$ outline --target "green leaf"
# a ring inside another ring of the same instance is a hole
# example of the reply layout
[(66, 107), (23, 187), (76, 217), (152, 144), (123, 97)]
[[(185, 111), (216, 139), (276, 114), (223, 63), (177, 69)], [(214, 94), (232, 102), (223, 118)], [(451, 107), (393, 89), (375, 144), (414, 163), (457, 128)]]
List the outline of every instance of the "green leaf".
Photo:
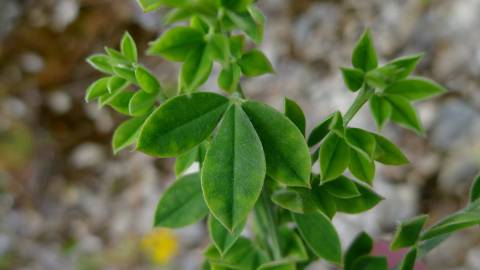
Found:
[(375, 164), (372, 158), (368, 156), (363, 152), (359, 152), (357, 149), (352, 149), (350, 155), (350, 161), (348, 167), (351, 173), (357, 178), (369, 184), (372, 184), (375, 173)]
[(293, 262), (287, 259), (283, 259), (285, 260), (272, 261), (261, 265), (258, 269), (259, 270), (297, 270), (295, 262)]
[(136, 142), (140, 129), (144, 122), (147, 116), (141, 116), (139, 117), (132, 118), (124, 122), (117, 127), (113, 135), (112, 142), (112, 147), (115, 154), (121, 150)]
[(230, 46), (229, 42), (228, 37), (222, 34), (214, 34), (212, 36), (208, 42), (208, 49), (210, 54), (212, 55), (213, 59), (219, 60), (222, 64), (228, 63), (230, 55)]
[(341, 176), (336, 179), (332, 181), (330, 181), (322, 185), (322, 187), (326, 189), (330, 194), (338, 198), (343, 198), (345, 199), (352, 198), (360, 196), (360, 193), (358, 189), (354, 183), (348, 178), (344, 176)]
[(230, 46), (230, 50), (232, 54), (235, 58), (239, 58), (242, 57), (245, 40), (243, 35), (235, 35), (230, 37), (229, 42)]
[(480, 199), (480, 174), (474, 178), (474, 179), (469, 192), (470, 203), (472, 203), (478, 199), (479, 197)]
[(220, 1), (222, 6), (232, 10), (241, 11), (245, 10), (249, 4), (250, 4), (254, 1), (250, 0), (222, 0)]
[(110, 61), (112, 65), (129, 65), (130, 63), (131, 62), (127, 59), (125, 57), (121, 52), (112, 48), (106, 47), (105, 46), (105, 50), (110, 58)]
[(347, 199), (335, 198), (336, 207), (338, 211), (350, 214), (357, 214), (369, 210), (378, 204), (383, 198), (368, 187), (363, 184), (356, 182), (354, 182), (357, 188), (360, 193), (360, 196), (352, 198)]
[(236, 64), (229, 64), (221, 70), (219, 75), (218, 78), (218, 84), (221, 88), (229, 93), (233, 93), (236, 90), (240, 80), (241, 75), (241, 71), (240, 67)]
[(340, 264), (342, 253), (340, 240), (334, 226), (333, 225), (327, 216), (320, 212), (315, 213), (301, 214), (293, 214), (293, 217), (304, 240), (314, 253), (318, 256), (328, 261), (335, 263)]
[(263, 36), (264, 27), (262, 23), (257, 23), (249, 12), (244, 12), (238, 13), (226, 10), (226, 14), (227, 16), (233, 24), (243, 31), (254, 43), (258, 44), (262, 42)]
[(388, 265), (387, 258), (383, 256), (363, 256), (355, 260), (355, 261), (352, 269), (359, 270), (388, 270)]
[(322, 183), (333, 180), (343, 174), (343, 173), (348, 166), (350, 159), (350, 149), (348, 145), (343, 138), (334, 133), (330, 133), (325, 139), (325, 140), (320, 147), (320, 169), (321, 179)]
[(387, 165), (401, 165), (409, 163), (408, 159), (405, 156), (398, 147), (386, 138), (378, 134), (372, 133), (375, 138), (376, 144), (374, 156), (374, 160)]
[(238, 226), (237, 226), (233, 232), (228, 231), (214, 216), (210, 215), (208, 222), (208, 229), (212, 240), (215, 246), (222, 256), (229, 251), (229, 250), (235, 243), (240, 236), (246, 224), (246, 219)]
[(250, 270), (254, 270), (258, 266), (265, 261), (265, 260), (254, 245), (250, 240), (244, 237), (239, 237), (235, 244), (231, 247), (227, 253), (222, 256), (218, 251), (216, 247), (212, 245), (208, 247), (204, 254), (209, 260), (213, 264), (221, 266), (235, 269)]
[(264, 14), (261, 9), (254, 5), (251, 5), (247, 6), (247, 9), (253, 19), (256, 23), (261, 25), (265, 24), (266, 20), (266, 16)]
[(371, 35), (369, 30), (366, 30), (362, 35), (358, 41), (353, 51), (352, 59), (352, 63), (354, 67), (362, 70), (367, 71), (371, 70), (377, 67), (378, 62), (373, 42)]
[(333, 218), (337, 211), (336, 203), (335, 201), (335, 197), (332, 196), (323, 185), (321, 186), (318, 185), (318, 181), (315, 181), (312, 188), (311, 192), (311, 196), (316, 205), (318, 209), (319, 210), (330, 218)]
[(186, 59), (190, 52), (198, 48), (200, 45), (204, 44), (204, 40), (203, 33), (191, 27), (180, 26), (167, 30), (160, 38), (159, 38), (151, 44), (148, 53), (154, 55), (159, 55), (171, 61), (183, 61)]
[(354, 149), (365, 154), (368, 157), (372, 157), (374, 154), (376, 144), (375, 137), (369, 132), (359, 128), (347, 128), (345, 134), (345, 138), (347, 143)]
[(392, 106), (392, 111), (391, 120), (396, 123), (406, 128), (414, 131), (420, 134), (424, 133), (420, 120), (413, 106), (409, 102), (408, 100), (400, 96), (396, 95), (386, 95), (385, 97)]
[(297, 127), (301, 132), (304, 136), (305, 134), (306, 122), (305, 116), (301, 108), (295, 101), (285, 97), (284, 102), (284, 106), (285, 116), (287, 116)]
[(117, 91), (118, 90), (126, 88), (129, 84), (130, 83), (126, 80), (120, 77), (116, 76), (111, 76), (107, 84), (107, 88), (109, 93), (112, 93)]
[[(107, 98), (108, 101), (104, 102), (101, 101), (101, 103), (110, 105), (114, 110), (125, 115), (130, 115), (129, 112), (129, 104), (133, 97), (134, 93), (129, 91), (118, 91), (118, 94), (112, 95), (112, 98)], [(147, 112), (148, 111), (144, 111), (143, 114)], [(137, 116), (139, 115), (134, 115)]]
[(186, 5), (186, 4), (190, 0), (137, 0), (144, 12), (149, 12), (157, 9), (163, 5), (165, 5), (173, 7), (178, 7)]
[(113, 73), (113, 70), (110, 63), (110, 59), (107, 55), (101, 54), (95, 54), (87, 58), (87, 61), (91, 66), (99, 71), (110, 74)]
[(426, 215), (423, 215), (402, 221), (397, 228), (396, 232), (391, 243), (390, 248), (392, 250), (396, 250), (402, 248), (410, 247), (416, 244), (419, 239), (422, 229), (427, 220), (428, 216)]
[(176, 177), (180, 175), (188, 169), (198, 158), (199, 151), (199, 147), (197, 146), (180, 155), (176, 158), (175, 165), (175, 171)]
[(136, 45), (134, 40), (128, 32), (125, 32), (121, 42), (121, 51), (124, 56), (129, 60), (132, 62), (137, 62), (138, 58)]
[(414, 270), (415, 266), (416, 259), (418, 252), (418, 248), (415, 247), (411, 249), (410, 250), (404, 257), (400, 265), (399, 270)]
[(343, 138), (345, 134), (345, 130), (343, 118), (341, 112), (338, 111), (334, 113), (334, 115), (332, 121), (329, 126), (329, 129), (340, 137)]
[(254, 49), (250, 51), (243, 54), (238, 63), (240, 67), (243, 74), (248, 77), (258, 76), (269, 73), (273, 73), (273, 68), (270, 62), (266, 56), (259, 50)]
[(415, 77), (411, 78), (400, 80), (388, 86), (384, 91), (385, 94), (398, 95), (408, 100), (413, 101), (423, 100), (442, 94), (447, 90), (442, 86), (430, 80), (423, 78)]
[(191, 27), (196, 29), (206, 34), (208, 32), (209, 28), (208, 24), (205, 23), (199, 16), (193, 15), (190, 19), (190, 25)]
[(256, 101), (247, 101), (241, 105), (250, 119), (260, 138), (265, 153), (267, 168), (267, 174), (276, 180), (289, 186), (301, 186), (308, 187), (310, 183), (311, 162), (310, 157), (309, 150), (301, 133), (295, 125), (282, 114), (269, 106)]
[(392, 107), (389, 102), (382, 97), (381, 97), (377, 95), (373, 95), (370, 99), (369, 101), (369, 105), (371, 113), (376, 124), (378, 130), (382, 130), (384, 126), (390, 118), (392, 113)]
[(328, 116), (325, 120), (320, 123), (313, 129), (308, 137), (308, 146), (312, 147), (313, 146), (322, 141), (323, 139), (330, 131), (329, 127), (330, 127), (332, 121), (335, 114), (330, 114), (332, 115)]
[(158, 204), (155, 215), (155, 219), (154, 226), (159, 227), (178, 228), (193, 224), (204, 218), (208, 213), (208, 209), (204, 201), (201, 188), (200, 177), (198, 173), (194, 174), (186, 175), (176, 180), (164, 193)]
[(113, 67), (114, 73), (118, 76), (125, 79), (126, 80), (132, 82), (136, 82), (135, 71), (135, 70), (127, 66), (123, 65), (118, 65)]
[(363, 84), (364, 80), (364, 71), (360, 69), (356, 68), (349, 68), (344, 67), (340, 68), (342, 73), (343, 79), (346, 85), (349, 90), (355, 92), (361, 88)]
[(106, 77), (98, 80), (91, 84), (88, 88), (86, 92), (85, 99), (86, 102), (90, 102), (97, 98), (98, 98), (103, 95), (108, 93), (108, 89), (107, 87), (110, 77)]
[(365, 77), (367, 84), (376, 88), (382, 89), (395, 82), (402, 79), (406, 78), (415, 68), (418, 62), (423, 55), (424, 54), (417, 54), (415, 55), (399, 58), (389, 63), (382, 67), (371, 70), (367, 73)]
[(213, 64), (212, 60), (207, 51), (205, 46), (198, 47), (189, 54), (182, 67), (180, 73), (180, 81), (182, 90), (186, 92), (190, 92), (194, 90), (198, 87), (202, 85), (208, 78), (211, 72)]
[(141, 132), (137, 148), (143, 152), (154, 156), (163, 157), (167, 157), (178, 156), (202, 142), (210, 135), (228, 106), (228, 99), (220, 95), (206, 92), (200, 92), (187, 95), (181, 95), (171, 99), (164, 103), (157, 109), (153, 113), (147, 120)]
[(279, 241), (279, 245), (284, 259), (293, 262), (300, 262), (307, 261), (309, 258), (308, 253), (300, 236), (288, 226), (283, 226), (278, 229)]
[(146, 92), (142, 90), (138, 90), (133, 96), (130, 100), (128, 106), (128, 111), (130, 115), (139, 116), (144, 114), (148, 111), (152, 109), (155, 104), (158, 95), (156, 94), (151, 94)]
[(248, 214), (255, 204), (261, 192), (266, 172), (265, 158), (260, 140), (247, 116), (241, 108), (237, 105), (232, 105), (225, 115), (219, 128), (218, 134), (214, 138), (206, 155), (202, 170), (202, 186), (207, 204), (212, 214), (228, 229), (232, 231), (241, 223), (245, 220)]
[(373, 248), (373, 241), (371, 237), (365, 232), (360, 232), (352, 242), (345, 253), (344, 261), (344, 265), (345, 269), (343, 270), (354, 270), (353, 265), (356, 259), (369, 254)]
[(292, 212), (301, 214), (306, 213), (312, 212), (318, 209), (311, 197), (310, 190), (302, 188), (297, 189), (280, 189), (276, 191), (272, 194), (271, 200), (279, 206)]
[(139, 66), (135, 69), (135, 73), (136, 79), (140, 88), (142, 88), (145, 92), (153, 94), (157, 93), (161, 90), (161, 86), (157, 79), (145, 68), (140, 66)]

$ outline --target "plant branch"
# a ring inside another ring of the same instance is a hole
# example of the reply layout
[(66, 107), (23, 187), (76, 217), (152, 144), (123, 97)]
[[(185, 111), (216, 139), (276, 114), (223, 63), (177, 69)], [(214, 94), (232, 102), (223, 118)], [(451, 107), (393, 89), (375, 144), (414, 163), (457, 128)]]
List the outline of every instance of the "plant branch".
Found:
[(356, 114), (369, 99), (374, 95), (375, 91), (374, 89), (366, 85), (359, 91), (359, 92), (356, 98), (349, 109), (345, 114), (343, 118), (344, 118), (344, 125), (347, 125), (353, 118)]

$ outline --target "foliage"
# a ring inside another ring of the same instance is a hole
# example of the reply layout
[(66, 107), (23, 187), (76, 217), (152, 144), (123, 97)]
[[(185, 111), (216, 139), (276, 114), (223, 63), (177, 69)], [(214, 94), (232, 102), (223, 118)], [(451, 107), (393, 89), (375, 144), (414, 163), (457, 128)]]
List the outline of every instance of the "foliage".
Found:
[[(372, 189), (376, 164), (397, 165), (408, 163), (407, 158), (395, 144), (378, 133), (353, 127), (348, 123), (367, 102), (379, 132), (389, 121), (420, 134), (425, 134), (413, 103), (444, 93), (445, 88), (425, 78), (409, 76), (421, 58), (421, 54), (398, 58), (380, 67), (370, 31), (365, 31), (353, 49), (352, 66), (340, 68), (347, 88), (358, 95), (347, 113), (335, 112), (313, 127), (310, 133), (306, 134), (306, 119), (301, 107), (293, 99), (285, 98), (283, 113), (261, 102), (250, 100), (244, 95), (241, 85), (241, 77), (254, 77), (274, 72), (273, 66), (262, 51), (253, 47), (262, 41), (265, 17), (252, 0), (138, 0), (145, 12), (163, 8), (168, 11), (164, 21), (172, 26), (149, 45), (148, 54), (181, 63), (177, 94), (169, 97), (152, 72), (138, 62), (138, 52), (133, 38), (126, 32), (118, 50), (107, 48), (105, 53), (92, 55), (87, 62), (106, 75), (87, 88), (86, 102), (97, 100), (100, 107), (108, 105), (129, 118), (115, 130), (112, 146), (115, 153), (132, 145), (138, 150), (156, 157), (176, 157), (175, 171), (178, 178), (166, 191), (159, 202), (154, 221), (155, 226), (173, 228), (183, 227), (207, 218), (212, 244), (206, 248), (203, 269), (302, 269), (315, 260), (322, 259), (347, 269), (388, 269), (386, 257), (371, 256), (373, 242), (368, 234), (362, 232), (344, 252), (332, 220), (337, 212), (356, 214), (368, 211), (384, 199)], [(398, 269), (413, 269), (414, 262), (457, 230), (480, 224), (479, 177), (472, 187), (470, 205), (427, 229), (423, 229), (427, 216), (414, 217), (401, 223), (391, 245), (392, 249), (411, 248)], [(214, 62), (221, 67), (217, 81), (224, 94), (198, 90), (210, 76)], [(254, 237), (248, 238), (241, 235), (249, 219), (253, 220)], [(187, 175), (182, 174), (195, 162), (199, 163), (199, 172)], [(320, 175), (311, 171), (314, 166), (319, 166)]]

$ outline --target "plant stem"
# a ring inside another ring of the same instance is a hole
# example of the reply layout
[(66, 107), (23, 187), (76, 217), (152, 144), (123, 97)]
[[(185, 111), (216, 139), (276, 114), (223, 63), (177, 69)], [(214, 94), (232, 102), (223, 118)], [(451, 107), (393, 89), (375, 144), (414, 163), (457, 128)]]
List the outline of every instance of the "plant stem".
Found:
[(355, 115), (370, 98), (374, 95), (375, 91), (374, 89), (370, 87), (365, 85), (360, 91), (349, 109), (345, 114), (343, 118), (344, 122), (344, 125), (347, 125), (352, 119)]

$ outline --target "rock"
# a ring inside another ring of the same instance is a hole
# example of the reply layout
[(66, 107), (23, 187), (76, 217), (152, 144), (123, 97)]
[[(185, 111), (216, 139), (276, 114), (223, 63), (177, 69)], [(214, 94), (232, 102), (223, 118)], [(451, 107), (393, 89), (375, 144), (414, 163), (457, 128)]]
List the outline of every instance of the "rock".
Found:
[(49, 95), (47, 99), (47, 103), (49, 106), (51, 110), (58, 114), (63, 114), (69, 111), (72, 105), (71, 97), (65, 92), (61, 90), (53, 92)]
[(101, 167), (105, 161), (105, 153), (104, 149), (101, 145), (94, 143), (87, 143), (82, 144), (78, 146), (73, 150), (71, 155), (70, 160), (73, 166), (78, 169), (94, 168)]
[(51, 20), (51, 28), (59, 32), (63, 31), (65, 28), (77, 18), (79, 11), (79, 3), (75, 0), (62, 0), (56, 2)]
[(29, 53), (25, 53), (21, 56), (21, 60), (20, 60), (22, 68), (25, 72), (30, 73), (34, 73), (32, 74), (38, 73), (42, 70), (44, 66), (44, 62), (42, 58), (37, 54), (30, 52)]

